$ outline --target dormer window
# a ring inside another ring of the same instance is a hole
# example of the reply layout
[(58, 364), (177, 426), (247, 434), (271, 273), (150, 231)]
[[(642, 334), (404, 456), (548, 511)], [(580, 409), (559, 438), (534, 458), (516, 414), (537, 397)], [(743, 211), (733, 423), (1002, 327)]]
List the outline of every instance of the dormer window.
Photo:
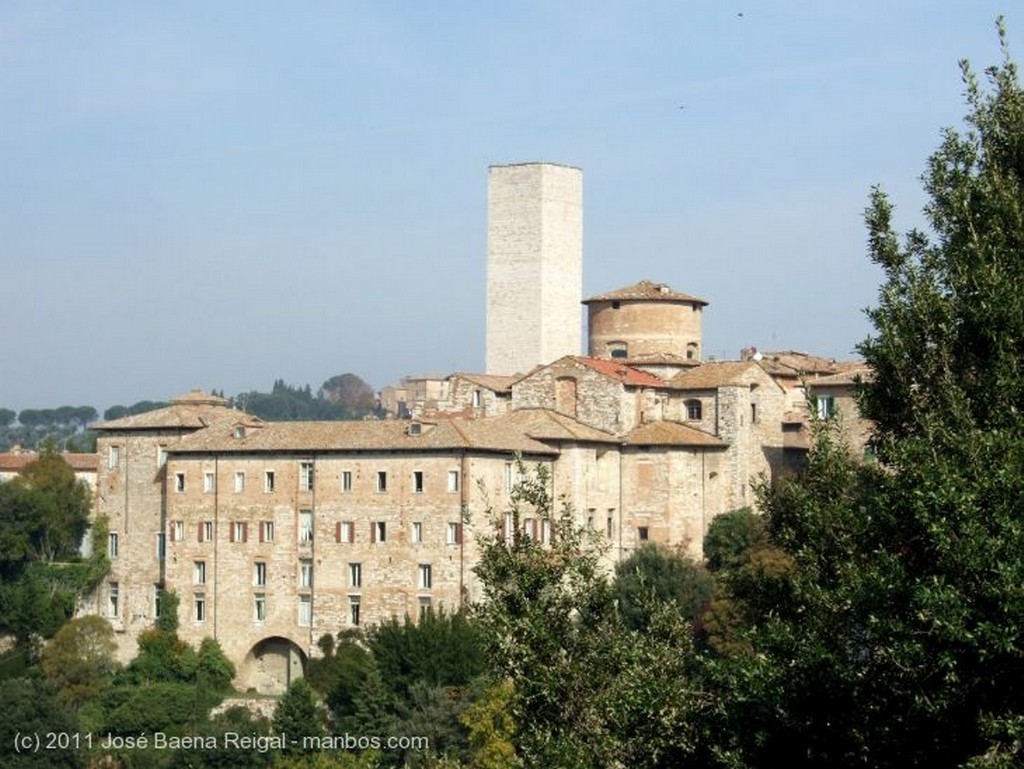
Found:
[(628, 345), (624, 342), (610, 342), (608, 346), (610, 357), (613, 359), (624, 359), (628, 358)]
[(234, 437), (237, 439), (241, 439), (246, 437), (246, 429), (244, 425), (236, 425), (234, 428)]
[(421, 423), (417, 422), (413, 422), (409, 425), (408, 434), (411, 436), (418, 436), (422, 434), (422, 427)]

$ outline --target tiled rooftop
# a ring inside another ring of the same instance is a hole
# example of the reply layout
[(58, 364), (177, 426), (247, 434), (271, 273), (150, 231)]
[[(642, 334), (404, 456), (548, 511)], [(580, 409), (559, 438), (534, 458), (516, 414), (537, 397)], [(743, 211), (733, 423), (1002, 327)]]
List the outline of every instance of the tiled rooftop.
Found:
[(583, 300), (583, 304), (607, 301), (652, 301), (697, 304), (704, 306), (709, 303), (702, 299), (675, 291), (665, 283), (658, 283), (648, 280), (642, 280), (637, 283)]

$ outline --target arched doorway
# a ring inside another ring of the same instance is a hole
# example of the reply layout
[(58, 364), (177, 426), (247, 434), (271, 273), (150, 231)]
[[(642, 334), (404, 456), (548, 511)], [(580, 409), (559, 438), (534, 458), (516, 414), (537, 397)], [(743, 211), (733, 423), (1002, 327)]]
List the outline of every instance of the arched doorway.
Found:
[(261, 694), (281, 694), (285, 692), (292, 681), (303, 676), (307, 656), (296, 643), (286, 637), (274, 636), (263, 639), (254, 645), (245, 658), (238, 676), (238, 683), (241, 689), (246, 690), (252, 689)]

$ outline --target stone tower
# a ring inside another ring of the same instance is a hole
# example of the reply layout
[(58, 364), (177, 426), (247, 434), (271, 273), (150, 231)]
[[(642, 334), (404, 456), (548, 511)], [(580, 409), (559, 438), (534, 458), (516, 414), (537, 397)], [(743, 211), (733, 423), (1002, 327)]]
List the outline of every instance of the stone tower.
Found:
[(489, 167), (488, 176), (488, 237), (486, 338), (486, 372), (493, 374), (525, 373), (535, 366), (581, 350), (582, 248), (582, 170), (548, 163), (529, 163)]
[(708, 303), (702, 299), (675, 291), (666, 284), (644, 280), (629, 286), (583, 300), (588, 308), (589, 355), (596, 358), (615, 358), (637, 363), (659, 360), (667, 362), (674, 360), (687, 365), (697, 365), (702, 359), (702, 310)]

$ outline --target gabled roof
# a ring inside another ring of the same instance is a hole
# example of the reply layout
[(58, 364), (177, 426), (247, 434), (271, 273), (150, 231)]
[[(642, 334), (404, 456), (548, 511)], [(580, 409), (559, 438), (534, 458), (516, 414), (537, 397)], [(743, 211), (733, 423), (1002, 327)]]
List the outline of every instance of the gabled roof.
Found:
[(655, 421), (638, 426), (626, 436), (625, 445), (630, 446), (686, 446), (720, 448), (726, 448), (727, 444), (717, 437), (693, 427), (682, 423), (669, 421)]
[(674, 388), (684, 390), (709, 390), (724, 386), (744, 384), (744, 375), (748, 374), (750, 370), (758, 368), (757, 362), (749, 361), (725, 361), (723, 362), (706, 362), (695, 368), (681, 372), (671, 379), (669, 383)]
[(550, 365), (554, 365), (562, 361), (568, 359), (619, 381), (626, 386), (657, 387), (663, 387), (667, 384), (658, 377), (645, 371), (625, 365), (616, 360), (602, 359), (580, 356), (567, 356)]
[(512, 383), (518, 379), (518, 376), (510, 376), (486, 374), (479, 374), (460, 372), (456, 372), (448, 378), (458, 377), (484, 388), (497, 393), (506, 393), (510, 391)]
[(765, 371), (772, 375), (795, 377), (814, 375), (830, 375), (851, 369), (864, 367), (863, 361), (845, 361), (813, 355), (802, 351), (785, 350), (787, 351), (764, 351), (757, 353), (757, 357), (751, 359), (757, 361)]
[(648, 280), (642, 280), (634, 284), (602, 294), (596, 295), (582, 301), (583, 304), (607, 301), (651, 301), (677, 303), (696, 304), (705, 306), (709, 303), (702, 299), (675, 291), (666, 284), (658, 283)]
[(228, 407), (226, 399), (208, 394), (200, 390), (194, 390), (183, 395), (173, 398), (169, 406), (151, 411), (103, 422), (93, 425), (93, 429), (114, 431), (121, 430), (139, 430), (184, 428), (195, 429), (205, 427), (232, 414), (237, 419), (253, 419), (242, 412)]
[[(585, 442), (618, 443), (619, 439), (615, 435), (586, 425), (560, 412), (542, 408), (522, 408), (501, 416), (492, 418), (498, 427), (506, 429), (510, 426), (514, 426), (530, 437), (539, 440)], [(486, 422), (490, 420), (484, 419), (475, 422)]]
[(853, 368), (830, 375), (814, 377), (807, 380), (807, 384), (812, 388), (834, 386), (852, 386), (864, 382), (871, 382), (875, 373), (869, 368), (863, 365), (858, 368)]
[[(14, 452), (0, 453), (0, 472), (19, 472), (28, 464), (40, 458), (40, 454), (34, 451), (20, 451)], [(98, 454), (92, 453), (65, 453), (58, 455), (63, 459), (77, 472), (94, 472), (98, 471), (99, 459)]]

